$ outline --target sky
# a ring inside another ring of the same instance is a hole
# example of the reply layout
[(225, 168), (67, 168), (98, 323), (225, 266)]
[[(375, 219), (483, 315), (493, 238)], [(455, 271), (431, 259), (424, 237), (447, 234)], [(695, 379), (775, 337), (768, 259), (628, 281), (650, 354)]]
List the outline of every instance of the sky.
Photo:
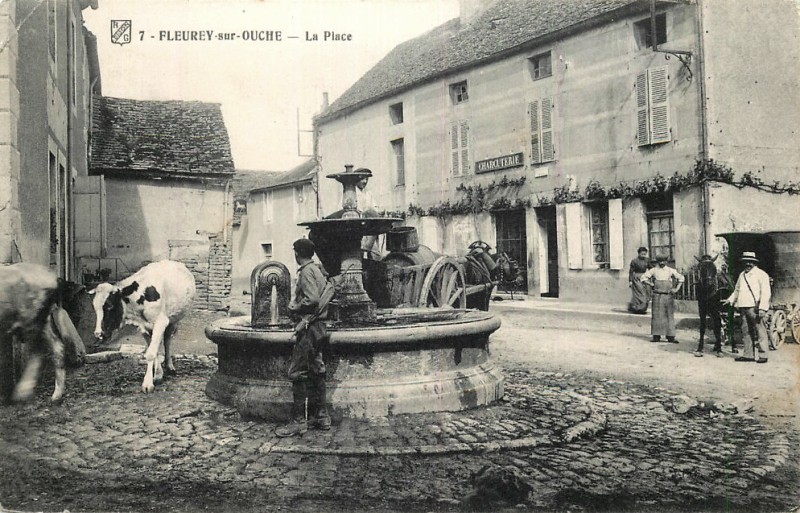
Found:
[[(182, 100), (221, 103), (236, 168), (278, 171), (289, 169), (307, 159), (297, 154), (310, 152), (311, 117), (320, 110), (324, 91), (332, 102), (395, 46), (458, 16), (458, 0), (99, 0), (98, 10), (84, 9), (85, 25), (97, 36), (103, 96), (148, 100)], [(130, 20), (130, 41), (124, 44), (124, 29), (112, 36), (112, 20)], [(298, 110), (302, 144), (298, 152)], [(233, 40), (223, 39), (233, 33)]]

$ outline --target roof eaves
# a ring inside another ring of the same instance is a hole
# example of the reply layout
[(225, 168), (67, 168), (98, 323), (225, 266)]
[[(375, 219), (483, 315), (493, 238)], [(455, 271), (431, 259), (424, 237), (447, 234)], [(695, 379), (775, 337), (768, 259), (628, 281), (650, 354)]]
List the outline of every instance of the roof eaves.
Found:
[[(421, 85), (432, 82), (441, 78), (468, 70), (482, 65), (488, 62), (522, 52), (569, 35), (594, 28), (617, 16), (633, 14), (649, 10), (649, 2), (635, 0), (627, 4), (563, 28), (529, 40), (525, 42), (488, 55), (465, 64), (432, 74), (424, 78), (412, 82), (408, 84), (328, 113), (320, 113), (312, 118), (314, 126), (340, 118), (369, 105), (390, 97), (395, 96)], [(665, 4), (688, 3), (688, 0), (657, 0), (657, 4)]]
[(313, 174), (309, 174), (308, 176), (298, 179), (293, 180), (288, 182), (278, 183), (250, 190), (249, 193), (259, 193), (291, 186), (294, 186), (301, 183), (305, 183), (313, 181)]

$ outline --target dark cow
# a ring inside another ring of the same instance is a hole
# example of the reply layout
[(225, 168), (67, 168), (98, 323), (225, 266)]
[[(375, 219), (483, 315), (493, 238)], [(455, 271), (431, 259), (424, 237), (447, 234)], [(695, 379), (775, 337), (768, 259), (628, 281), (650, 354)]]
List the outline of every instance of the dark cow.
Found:
[(110, 337), (123, 323), (137, 326), (144, 336), (147, 347), (145, 354), (147, 367), (142, 384), (142, 391), (148, 393), (154, 391), (154, 382), (162, 381), (164, 373), (158, 354), (163, 341), (165, 358), (164, 364), (168, 373), (175, 373), (170, 347), (171, 338), (177, 327), (177, 323), (191, 308), (196, 290), (194, 277), (183, 263), (166, 260), (148, 264), (130, 277), (115, 284), (102, 283), (89, 293), (93, 296), (93, 305), (96, 315), (95, 337), (102, 340)]
[[(19, 263), (8, 266), (0, 266), (0, 351), (0, 391), (1, 399), (7, 400), (10, 393), (12, 400), (25, 400), (31, 397), (37, 383), (44, 357), (49, 353), (53, 360), (55, 372), (55, 389), (51, 397), (52, 402), (61, 399), (65, 390), (65, 349), (73, 362), (80, 363), (85, 350), (83, 344), (70, 319), (60, 304), (69, 288), (69, 284), (58, 279), (55, 274), (46, 267), (28, 263)], [(22, 375), (11, 394), (13, 382), (13, 342), (16, 337), (27, 342), (29, 357)]]

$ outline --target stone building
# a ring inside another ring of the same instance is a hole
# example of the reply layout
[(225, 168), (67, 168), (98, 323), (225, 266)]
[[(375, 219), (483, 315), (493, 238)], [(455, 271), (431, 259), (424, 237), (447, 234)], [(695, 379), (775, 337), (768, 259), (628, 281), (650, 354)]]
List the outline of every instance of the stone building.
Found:
[[(795, 187), (800, 153), (800, 97), (796, 94), (800, 73), (798, 8), (791, 0), (765, 0), (760, 2), (690, 1), (497, 0), (492, 2), (465, 1), (461, 16), (395, 48), (314, 119), (321, 177), (351, 164), (373, 170), (372, 193), (387, 210), (410, 210), (407, 223), (418, 227), (421, 242), (445, 254), (463, 254), (472, 240), (482, 239), (515, 256), (524, 272), (523, 287), (529, 294), (624, 304), (628, 299), (627, 264), (641, 245), (686, 270), (697, 255), (722, 249), (717, 233), (735, 230), (800, 230), (800, 198), (786, 192)], [(319, 180), (320, 211), (323, 216), (339, 208), (342, 195), (337, 183)]]
[(304, 221), (314, 220), (317, 216), (316, 176), (317, 168), (314, 159), (305, 162), (290, 170), (273, 177), (264, 185), (253, 187), (248, 191), (245, 210), (246, 214), (242, 216), (239, 225), (234, 228), (233, 239), (234, 254), (233, 259), (233, 299), (243, 291), (250, 289), (250, 274), (255, 266), (267, 260), (276, 260), (286, 265), (293, 274), (297, 268), (294, 258), (292, 244), (294, 240), (307, 235), (307, 229), (296, 225)]
[(87, 0), (75, 1), (6, 0), (0, 3), (0, 263), (23, 261), (48, 265), (63, 278), (74, 279), (76, 271), (73, 249), (75, 244), (73, 200), (73, 190), (88, 174), (88, 147), (92, 90), (100, 91), (100, 80), (95, 37), (83, 25), (83, 10), (88, 7), (97, 8), (96, 2)]
[[(182, 101), (146, 101), (95, 96), (94, 101), (90, 174), (100, 178), (96, 191), (86, 191), (85, 218), (94, 220), (83, 227), (85, 231), (76, 255), (87, 276), (106, 270), (116, 279), (136, 271), (146, 263), (167, 258), (183, 261), (194, 271), (198, 287), (197, 307), (224, 308), (230, 289), (231, 267), (232, 180), (235, 174), (228, 135), (219, 104)], [(98, 210), (89, 210), (88, 205), (100, 205)]]

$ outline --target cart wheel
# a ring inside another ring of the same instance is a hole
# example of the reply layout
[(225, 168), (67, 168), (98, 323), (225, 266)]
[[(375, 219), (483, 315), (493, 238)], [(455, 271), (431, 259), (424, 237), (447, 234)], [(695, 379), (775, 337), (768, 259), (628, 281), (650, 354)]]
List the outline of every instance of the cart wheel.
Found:
[(786, 334), (786, 314), (784, 310), (775, 310), (771, 312), (771, 317), (768, 328), (769, 344), (771, 349), (776, 349), (780, 347), (784, 341)]
[(795, 343), (800, 343), (800, 307), (794, 311), (790, 322), (791, 332), (794, 339)]
[(464, 272), (462, 267), (453, 257), (441, 256), (433, 263), (426, 274), (420, 293), (419, 305), (429, 307), (448, 307), (462, 309), (466, 308), (466, 290)]

